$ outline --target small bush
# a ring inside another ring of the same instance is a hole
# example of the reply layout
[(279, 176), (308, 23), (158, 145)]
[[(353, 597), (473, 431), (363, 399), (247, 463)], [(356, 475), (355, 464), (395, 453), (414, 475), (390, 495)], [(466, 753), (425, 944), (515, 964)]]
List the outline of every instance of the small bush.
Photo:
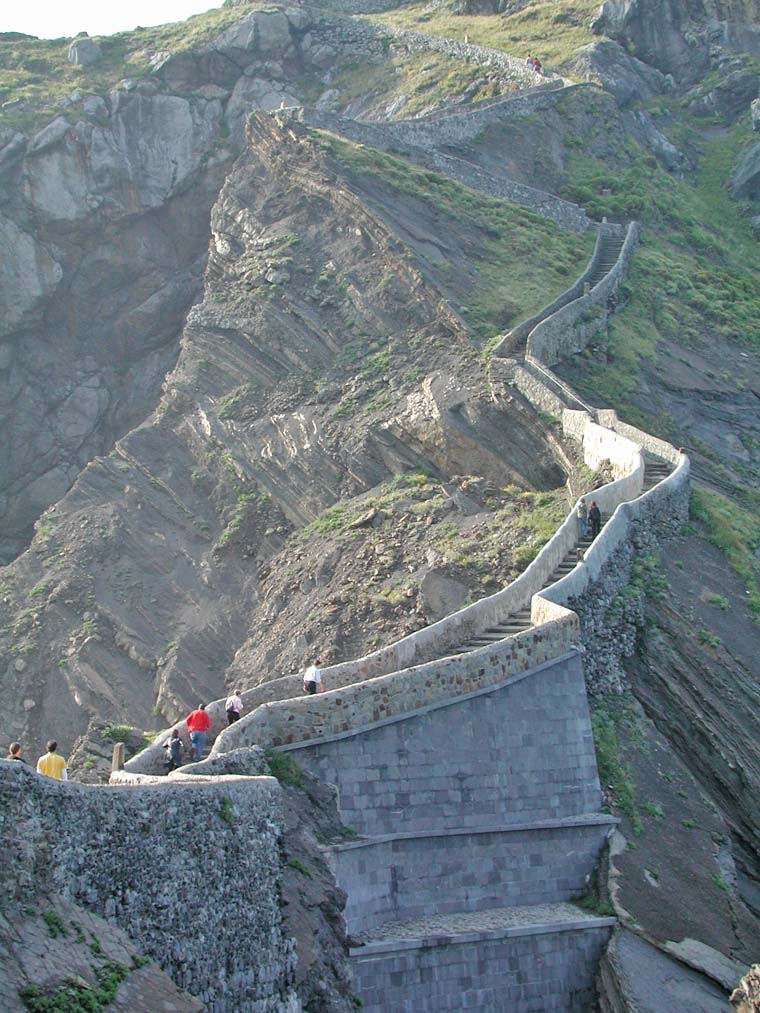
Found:
[(281, 784), (292, 787), (300, 788), (303, 780), (301, 769), (290, 754), (270, 750), (265, 753), (270, 772)]
[(291, 858), (288, 862), (288, 866), (297, 871), (309, 879), (313, 878), (310, 870), (299, 858)]

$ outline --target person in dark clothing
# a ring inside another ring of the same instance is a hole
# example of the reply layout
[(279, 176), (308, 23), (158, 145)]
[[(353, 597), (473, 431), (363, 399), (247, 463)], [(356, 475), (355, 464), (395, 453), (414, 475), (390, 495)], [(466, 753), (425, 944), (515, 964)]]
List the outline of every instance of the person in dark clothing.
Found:
[(181, 763), (184, 747), (183, 743), (179, 735), (178, 729), (173, 729), (171, 736), (164, 746), (166, 751), (165, 762), (169, 772), (179, 767)]
[(597, 504), (596, 501), (592, 501), (588, 514), (588, 519), (590, 526), (590, 531), (592, 539), (596, 538), (600, 532), (601, 528), (601, 513)]

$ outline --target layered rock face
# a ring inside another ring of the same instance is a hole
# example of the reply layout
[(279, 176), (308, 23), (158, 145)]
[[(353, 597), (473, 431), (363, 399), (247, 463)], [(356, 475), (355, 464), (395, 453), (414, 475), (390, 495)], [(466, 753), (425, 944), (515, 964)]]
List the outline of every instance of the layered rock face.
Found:
[[(11, 704), (10, 736), (36, 743), (52, 726), (67, 746), (93, 715), (150, 727), (155, 706), (173, 719), (201, 699), (225, 693), (225, 670), (248, 634), (259, 640), (269, 616), (256, 610), (270, 568), (277, 582), (290, 565), (287, 551), (278, 558), (289, 534), (339, 499), (359, 495), (400, 471), (422, 468), (445, 482), (451, 475), (479, 474), (493, 485), (555, 487), (564, 477), (549, 442), (536, 441), (535, 417), (517, 405), (494, 405), (480, 358), (438, 290), (423, 278), (409, 252), (345, 185), (311, 139), (262, 116), (252, 124), (247, 149), (225, 183), (212, 215), (213, 234), (204, 301), (189, 314), (179, 359), (155, 416), (120, 440), (112, 454), (87, 466), (67, 495), (38, 522), (34, 546), (5, 571), (2, 597), (4, 657), (3, 690)], [(292, 644), (282, 637), (253, 681), (276, 675)]]
[[(86, 463), (106, 451), (156, 405), (163, 378), (176, 359), (179, 339), (189, 307), (200, 297), (207, 252), (210, 209), (241, 145), (244, 113), (298, 102), (304, 74), (337, 51), (301, 43), (307, 19), (298, 11), (249, 13), (206, 46), (171, 54), (154, 53), (152, 74), (140, 80), (124, 81), (106, 96), (76, 93), (72, 114), (59, 115), (35, 136), (0, 127), (0, 244), (15, 253), (0, 262), (0, 426), (7, 435), (0, 452), (0, 563), (12, 558), (29, 542), (36, 517), (65, 493)], [(80, 60), (83, 39), (71, 44)]]

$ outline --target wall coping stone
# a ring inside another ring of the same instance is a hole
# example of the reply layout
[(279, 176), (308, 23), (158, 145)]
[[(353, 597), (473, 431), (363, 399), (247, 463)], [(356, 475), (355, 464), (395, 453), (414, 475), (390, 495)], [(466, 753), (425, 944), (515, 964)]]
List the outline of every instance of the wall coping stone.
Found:
[(591, 930), (612, 928), (618, 924), (617, 919), (612, 917), (590, 916), (518, 926), (506, 926), (502, 928), (464, 931), (460, 933), (424, 936), (414, 939), (385, 940), (374, 942), (369, 942), (362, 946), (349, 948), (349, 956), (358, 958), (403, 951), (422, 949), (444, 945), (458, 945), (504, 938), (515, 938), (567, 932), (587, 932)]
[(604, 825), (615, 826), (622, 822), (619, 818), (603, 813), (592, 813), (576, 816), (496, 825), (483, 827), (449, 829), (434, 831), (415, 831), (366, 837), (362, 839), (329, 846), (329, 850), (340, 852), (363, 848), (396, 841), (491, 834), (505, 834), (529, 831), (556, 830), (579, 828)]

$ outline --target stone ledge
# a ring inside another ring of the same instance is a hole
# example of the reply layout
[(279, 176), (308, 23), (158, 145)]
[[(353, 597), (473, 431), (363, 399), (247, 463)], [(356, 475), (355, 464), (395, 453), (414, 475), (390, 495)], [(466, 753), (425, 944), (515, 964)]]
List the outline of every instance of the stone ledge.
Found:
[[(349, 947), (349, 956), (353, 958), (371, 957), (398, 952), (441, 946), (456, 945), (497, 939), (516, 938), (570, 932), (585, 932), (591, 930), (612, 929), (617, 923), (617, 919), (586, 914), (568, 904), (559, 904), (537, 909), (525, 908), (503, 908), (505, 924), (501, 926), (477, 928), (477, 921), (490, 913), (482, 912), (468, 916), (445, 916), (437, 919), (445, 929), (432, 935), (422, 932), (418, 935), (391, 937), (367, 942), (364, 946)], [(394, 924), (403, 932), (405, 924), (413, 932), (415, 923), (392, 923), (385, 927), (390, 932)], [(473, 927), (464, 927), (457, 932), (457, 922), (464, 923), (469, 920)], [(451, 931), (445, 931), (446, 921), (451, 923)], [(421, 926), (432, 919), (422, 919)]]
[(482, 834), (512, 833), (528, 831), (535, 831), (606, 825), (616, 826), (620, 823), (620, 819), (611, 815), (602, 813), (596, 813), (577, 816), (495, 825), (422, 832), (410, 832), (373, 836), (350, 842), (329, 846), (334, 851), (346, 851), (396, 841), (459, 836), (472, 836)]

